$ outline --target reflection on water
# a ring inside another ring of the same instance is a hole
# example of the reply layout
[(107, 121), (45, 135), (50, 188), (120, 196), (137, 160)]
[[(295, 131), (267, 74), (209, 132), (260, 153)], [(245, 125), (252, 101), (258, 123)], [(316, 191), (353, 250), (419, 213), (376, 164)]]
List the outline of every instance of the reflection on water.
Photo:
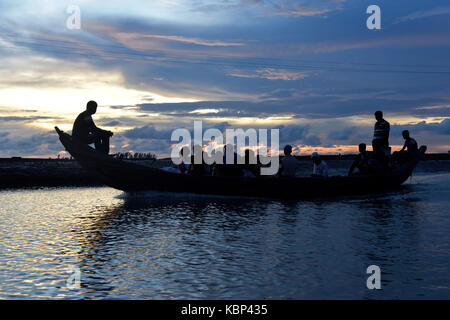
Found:
[[(366, 298), (450, 298), (450, 279), (448, 263), (450, 259), (448, 206), (449, 174), (416, 177), (413, 183), (393, 193), (366, 197), (330, 199), (307, 201), (282, 201), (153, 193), (127, 194), (108, 188), (76, 188), (0, 191), (0, 298), (74, 298), (237, 299)], [(380, 266), (382, 274), (382, 291), (371, 291), (366, 288), (366, 268), (373, 264)], [(77, 266), (81, 271), (81, 288), (71, 290), (67, 288), (68, 266)]]

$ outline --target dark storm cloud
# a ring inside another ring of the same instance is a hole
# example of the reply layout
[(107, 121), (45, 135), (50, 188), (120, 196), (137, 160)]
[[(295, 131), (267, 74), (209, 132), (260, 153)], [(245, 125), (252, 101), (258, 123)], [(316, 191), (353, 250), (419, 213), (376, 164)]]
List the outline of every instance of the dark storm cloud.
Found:
[(450, 117), (450, 105), (445, 105), (441, 106), (436, 106), (424, 107), (412, 108), (412, 110), (410, 110), (410, 114), (419, 117)]
[(332, 131), (328, 133), (328, 138), (331, 139), (341, 141), (346, 141), (350, 139), (355, 136), (357, 129), (356, 127), (347, 127), (349, 128), (345, 128), (337, 130)]
[(105, 126), (119, 126), (121, 123), (118, 121), (111, 121), (106, 123), (102, 124)]
[(304, 139), (305, 137), (308, 133), (309, 129), (309, 125), (289, 125), (285, 126), (280, 126), (276, 128), (280, 130), (280, 143), (296, 141), (300, 139)]
[[(244, 101), (204, 101), (200, 102), (176, 103), (143, 104), (139, 105), (140, 110), (144, 111), (161, 113), (162, 114), (179, 117), (196, 117), (196, 116), (204, 118), (213, 117), (248, 117), (260, 115), (265, 112), (257, 110), (263, 107), (263, 105)], [(202, 113), (201, 110), (206, 110), (209, 109), (215, 109), (209, 113)]]
[[(158, 129), (151, 125), (147, 125), (128, 130), (122, 133), (121, 135), (126, 138), (132, 140), (142, 139), (147, 140), (151, 139), (154, 140), (165, 140), (169, 141), (171, 137), (173, 130), (180, 128), (186, 128), (190, 133), (193, 138), (193, 122), (188, 123), (187, 125), (184, 123), (177, 123), (173, 122), (170, 129)], [(232, 127), (227, 122), (217, 123), (211, 123), (207, 121), (203, 121), (202, 124), (203, 131), (204, 131), (210, 128), (214, 128), (219, 130), (222, 132), (227, 128)]]
[[(172, 130), (159, 130), (150, 125), (145, 126), (125, 131), (125, 132), (120, 135), (126, 140), (119, 140), (122, 142), (127, 142), (130, 146), (126, 148), (131, 148), (132, 145), (134, 149), (147, 150), (144, 148), (151, 146), (155, 151), (156, 145), (159, 145), (170, 146), (173, 142), (170, 141)], [(280, 141), (281, 144), (290, 143), (294, 143), (315, 146), (320, 145), (321, 141), (319, 137), (309, 132), (310, 126), (308, 125), (290, 125), (286, 126), (279, 126), (268, 128), (271, 129), (279, 129)], [(214, 128), (224, 133), (227, 128), (236, 129), (241, 128), (245, 130), (254, 127), (250, 126), (233, 126), (227, 123), (211, 124), (205, 122), (203, 125), (203, 132), (210, 128)], [(186, 127), (193, 138), (192, 125)], [(155, 141), (160, 141), (156, 144)], [(163, 150), (167, 152), (169, 150)]]
[(303, 139), (300, 140), (300, 144), (301, 142), (302, 144), (315, 147), (323, 145), (322, 144), (322, 142), (320, 138), (316, 136), (312, 135), (310, 136), (308, 136)]
[(55, 154), (63, 149), (53, 131), (47, 132), (35, 134), (28, 136), (10, 136), (12, 135), (4, 136), (0, 136), (0, 152), (10, 155), (17, 153), (20, 154), (25, 154), (32, 155), (36, 153), (46, 152), (42, 154)]
[(404, 130), (408, 130), (412, 133), (413, 132), (431, 132), (440, 135), (450, 135), (450, 119), (445, 119), (438, 123), (428, 123), (425, 121), (416, 124), (406, 125), (397, 125), (392, 128), (393, 133), (399, 135)]
[(134, 128), (135, 129), (128, 130), (122, 134), (127, 138), (132, 139), (147, 139), (166, 140), (170, 139), (171, 134), (171, 130), (158, 130), (154, 128), (154, 127), (150, 125), (146, 125), (146, 126)]
[[(268, 100), (263, 100), (258, 102), (248, 101), (209, 101), (182, 103), (174, 103), (142, 104), (138, 106), (141, 111), (152, 112), (156, 112), (167, 115), (183, 117), (189, 116), (210, 117), (264, 117), (283, 114), (290, 114), (297, 118), (328, 118), (343, 117), (357, 115), (363, 115), (372, 116), (374, 111), (381, 109), (387, 113), (424, 116), (426, 115), (441, 116), (449, 116), (449, 108), (437, 108), (429, 110), (415, 108), (427, 103), (436, 104), (444, 103), (447, 99), (443, 98), (426, 97), (418, 98), (413, 101), (409, 99), (398, 97), (395, 95), (391, 98), (387, 97), (377, 96), (370, 99), (362, 99), (359, 94), (354, 96), (349, 94), (345, 97), (334, 95), (329, 95), (305, 96), (292, 99)], [(194, 111), (204, 109), (217, 109), (217, 112), (212, 112), (208, 114), (195, 113)]]

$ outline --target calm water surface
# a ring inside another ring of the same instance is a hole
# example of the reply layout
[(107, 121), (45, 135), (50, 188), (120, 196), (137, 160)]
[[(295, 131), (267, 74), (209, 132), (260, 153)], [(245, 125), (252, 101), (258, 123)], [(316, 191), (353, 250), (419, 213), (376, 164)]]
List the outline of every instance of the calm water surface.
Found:
[[(393, 298), (450, 298), (450, 179), (450, 173), (418, 176), (398, 191), (382, 195), (307, 201), (280, 201), (238, 198), (228, 198), (154, 193), (126, 194), (110, 188), (70, 188), (0, 191), (0, 298), (60, 298), (113, 299), (117, 298), (196, 299), (267, 299), (346, 298), (378, 299)], [(382, 274), (382, 290), (372, 291), (366, 288), (366, 268), (373, 264), (380, 266)], [(81, 288), (67, 289), (68, 266), (78, 267), (81, 272)]]

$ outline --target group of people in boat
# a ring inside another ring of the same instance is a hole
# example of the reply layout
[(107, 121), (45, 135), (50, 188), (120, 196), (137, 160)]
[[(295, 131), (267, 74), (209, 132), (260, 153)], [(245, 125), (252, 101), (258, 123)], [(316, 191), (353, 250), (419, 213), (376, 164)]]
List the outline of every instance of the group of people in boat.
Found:
[(408, 130), (401, 131), (404, 140), (404, 144), (401, 150), (391, 155), (391, 148), (389, 144), (390, 124), (383, 117), (382, 111), (376, 111), (375, 114), (376, 122), (374, 128), (374, 134), (372, 142), (372, 153), (368, 153), (366, 144), (364, 143), (359, 144), (359, 153), (349, 169), (348, 175), (352, 175), (355, 174), (355, 169), (359, 169), (356, 174), (381, 174), (392, 169), (392, 167), (407, 161), (416, 156), (419, 150), (416, 140), (411, 137)]
[[(408, 130), (403, 130), (402, 135), (405, 141), (403, 147), (399, 152), (394, 152), (391, 156), (391, 149), (389, 145), (390, 124), (383, 117), (382, 111), (375, 111), (376, 120), (372, 145), (373, 152), (368, 152), (366, 143), (359, 144), (359, 153), (349, 169), (348, 175), (361, 174), (380, 174), (389, 170), (396, 164), (407, 161), (418, 153), (418, 144), (410, 135)], [(176, 169), (182, 174), (199, 175), (240, 176), (254, 177), (259, 175), (261, 164), (260, 157), (248, 148), (245, 152), (245, 159), (244, 164), (237, 164), (237, 154), (232, 150), (232, 146), (224, 146), (223, 164), (215, 164), (208, 166), (203, 162), (198, 164), (193, 161), (195, 153), (201, 153), (203, 159), (203, 151), (201, 145), (195, 145), (189, 163), (182, 162)], [(97, 103), (93, 101), (88, 101), (86, 110), (79, 114), (74, 123), (73, 127), (72, 136), (81, 142), (88, 144), (95, 144), (95, 148), (105, 154), (109, 154), (109, 142), (112, 132), (98, 128), (91, 117), (97, 110)], [(284, 156), (281, 160), (278, 175), (282, 177), (297, 177), (301, 162), (292, 155), (292, 146), (287, 144), (284, 148)], [(317, 152), (313, 152), (310, 157), (313, 164), (312, 177), (328, 178), (328, 165)], [(229, 165), (225, 160), (229, 152), (233, 152), (234, 162)], [(190, 153), (190, 149), (186, 147), (181, 150), (181, 158), (186, 152)], [(257, 162), (249, 160), (256, 158)]]
[[(301, 167), (300, 161), (295, 158), (292, 154), (292, 146), (287, 144), (284, 148), (284, 156), (282, 159), (280, 164), (279, 175), (283, 177), (294, 177), (298, 176), (298, 173)], [(313, 165), (312, 177), (317, 177), (328, 178), (328, 166), (325, 161), (322, 160), (320, 156), (317, 152), (312, 152), (311, 158)]]
[[(255, 177), (260, 175), (260, 169), (262, 165), (259, 157), (252, 149), (246, 149), (245, 151), (243, 164), (238, 164), (237, 158), (240, 156), (233, 151), (233, 147), (229, 145), (225, 146), (222, 163), (215, 163), (209, 166), (204, 163), (197, 164), (194, 162), (196, 152), (204, 153), (200, 145), (194, 146), (190, 161), (187, 163), (183, 161), (177, 166), (178, 171), (183, 174), (200, 175), (227, 176), (234, 176)], [(292, 155), (292, 146), (286, 145), (284, 149), (285, 156), (282, 158), (278, 175), (284, 177), (294, 177), (298, 175), (298, 172), (301, 167), (301, 162)], [(312, 176), (319, 177), (328, 178), (328, 165), (322, 160), (316, 151), (310, 156), (313, 163), (313, 171)], [(232, 156), (234, 160), (232, 164), (226, 163), (227, 152), (233, 152)], [(189, 147), (184, 147), (180, 153), (180, 157), (189, 152)], [(204, 159), (201, 153), (199, 158)], [(254, 159), (257, 161), (250, 161)]]
[[(238, 159), (239, 155), (233, 151), (233, 146), (229, 145), (225, 145), (222, 157), (222, 163), (218, 163), (214, 162), (212, 165), (208, 165), (202, 161), (200, 164), (195, 163), (195, 154), (198, 154), (200, 159), (204, 159), (204, 151), (200, 145), (195, 145), (189, 161), (183, 161), (177, 165), (178, 172), (183, 174), (198, 175), (229, 176), (239, 176), (254, 177), (259, 175), (261, 164), (260, 158), (250, 149), (245, 150), (243, 164), (238, 164)], [(180, 152), (180, 156), (183, 160), (185, 154), (191, 153), (188, 147), (183, 147)], [(226, 161), (228, 153), (232, 153), (233, 163), (230, 164)], [(250, 160), (255, 158), (255, 161)]]

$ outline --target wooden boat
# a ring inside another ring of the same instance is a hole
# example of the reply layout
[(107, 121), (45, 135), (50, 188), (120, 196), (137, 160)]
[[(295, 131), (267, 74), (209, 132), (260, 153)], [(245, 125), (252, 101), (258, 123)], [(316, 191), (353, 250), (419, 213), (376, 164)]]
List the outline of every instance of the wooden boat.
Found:
[(317, 197), (324, 197), (370, 193), (390, 190), (403, 184), (411, 174), (426, 150), (425, 146), (421, 147), (417, 157), (392, 170), (390, 174), (366, 176), (336, 176), (326, 179), (310, 177), (292, 178), (283, 178), (271, 176), (264, 176), (253, 178), (243, 177), (199, 176), (185, 175), (117, 159), (99, 152), (84, 143), (79, 142), (68, 134), (55, 127), (61, 142), (67, 150), (79, 164), (107, 185), (120, 190), (127, 191), (155, 190), (160, 191), (231, 196), (244, 196), (270, 198), (278, 198), (299, 199)]

